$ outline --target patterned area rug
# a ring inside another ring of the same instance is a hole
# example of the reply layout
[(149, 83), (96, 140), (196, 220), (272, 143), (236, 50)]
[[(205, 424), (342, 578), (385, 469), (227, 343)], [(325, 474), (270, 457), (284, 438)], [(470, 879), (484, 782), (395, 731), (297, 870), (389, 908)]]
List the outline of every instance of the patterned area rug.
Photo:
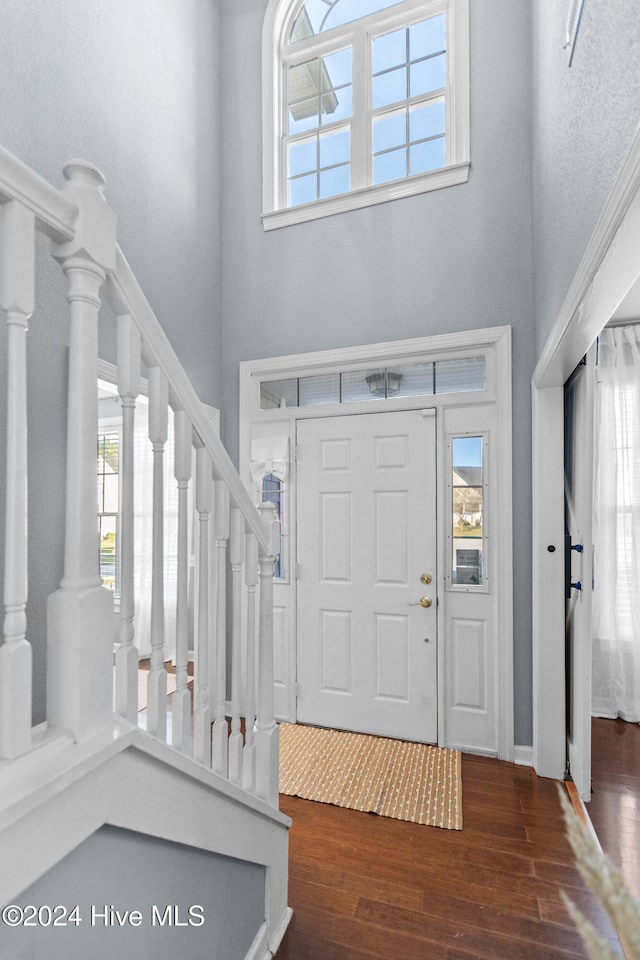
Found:
[(387, 817), (451, 829), (462, 830), (461, 752), (422, 744), (302, 725), (282, 724), (280, 730), (280, 793), (378, 814)]

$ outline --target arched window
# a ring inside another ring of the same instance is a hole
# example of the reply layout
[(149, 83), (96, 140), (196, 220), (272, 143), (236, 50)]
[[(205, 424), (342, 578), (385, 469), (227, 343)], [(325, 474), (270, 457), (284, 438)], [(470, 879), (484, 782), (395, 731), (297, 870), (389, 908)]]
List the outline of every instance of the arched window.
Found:
[(469, 165), (469, 97), (468, 0), (270, 0), (265, 19), (263, 44), (264, 122), (264, 226), (268, 229), (467, 181)]

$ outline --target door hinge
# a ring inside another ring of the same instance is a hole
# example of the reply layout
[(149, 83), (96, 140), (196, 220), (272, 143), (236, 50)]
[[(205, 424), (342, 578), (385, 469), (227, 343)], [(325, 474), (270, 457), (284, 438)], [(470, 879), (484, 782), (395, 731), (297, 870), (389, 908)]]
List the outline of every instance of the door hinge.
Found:
[(302, 580), (302, 568), (301, 564), (297, 563), (295, 565), (295, 579), (298, 580)]

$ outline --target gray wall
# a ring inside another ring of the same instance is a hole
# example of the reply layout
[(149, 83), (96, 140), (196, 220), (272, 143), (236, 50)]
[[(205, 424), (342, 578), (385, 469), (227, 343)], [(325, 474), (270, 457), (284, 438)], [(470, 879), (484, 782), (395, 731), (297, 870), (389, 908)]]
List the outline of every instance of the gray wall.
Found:
[(474, 0), (471, 4), (471, 172), (468, 184), (266, 233), (261, 226), (261, 32), (266, 0), (222, 0), (223, 74), (229, 81), (223, 108), (224, 358), (224, 418), (226, 443), (233, 454), (237, 453), (238, 419), (238, 363), (244, 360), (508, 324), (514, 332), (514, 473), (516, 548), (515, 673), (516, 743), (531, 743), (531, 584), (529, 553), (530, 505), (530, 426), (529, 387), (533, 357), (533, 335), (530, 209), (530, 38), (529, 3), (524, 0)]
[[(3, 0), (0, 36), (0, 143), (56, 185), (63, 186), (62, 166), (77, 156), (99, 165), (106, 177), (108, 197), (119, 216), (119, 243), (203, 400), (218, 406), (221, 401), (220, 165), (219, 124), (219, 13), (214, 0)], [(30, 586), (29, 635), (34, 645), (36, 718), (41, 720), (44, 695), (44, 601), (61, 580), (61, 536), (64, 510), (63, 485), (51, 481), (64, 475), (65, 374), (67, 362), (68, 328), (61, 305), (65, 290), (59, 269), (46, 256), (47, 244), (41, 243), (40, 302), (29, 333), (30, 395)]]
[(567, 0), (534, 0), (533, 33), (534, 48), (532, 142), (536, 357), (541, 353), (640, 119), (640, 6), (636, 0), (585, 0), (582, 22), (571, 68), (562, 46), (568, 6)]
[[(70, 914), (77, 904), (80, 923), (54, 927), (47, 925), (48, 913), (42, 913), (43, 926), (15, 927), (0, 924), (0, 954), (4, 960), (89, 960), (115, 960), (118, 956), (130, 960), (175, 960), (178, 956), (193, 960), (238, 960), (245, 956), (264, 920), (265, 874), (263, 867), (135, 833), (105, 826), (95, 833), (14, 901), (20, 906), (62, 905)], [(100, 914), (115, 915), (104, 907), (114, 907), (123, 918), (125, 911), (141, 913), (141, 922), (108, 925)], [(183, 925), (159, 925), (167, 906), (172, 906), (171, 916)], [(64, 919), (59, 910), (54, 916)], [(155, 925), (153, 907), (157, 907)]]

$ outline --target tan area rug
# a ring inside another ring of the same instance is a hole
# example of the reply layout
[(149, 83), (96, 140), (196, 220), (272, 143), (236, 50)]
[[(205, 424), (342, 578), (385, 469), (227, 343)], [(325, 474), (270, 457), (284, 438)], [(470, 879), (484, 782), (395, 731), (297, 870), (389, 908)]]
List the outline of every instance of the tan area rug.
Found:
[(462, 830), (461, 752), (422, 744), (302, 725), (282, 724), (280, 730), (280, 793), (378, 814), (387, 817), (451, 829)]

